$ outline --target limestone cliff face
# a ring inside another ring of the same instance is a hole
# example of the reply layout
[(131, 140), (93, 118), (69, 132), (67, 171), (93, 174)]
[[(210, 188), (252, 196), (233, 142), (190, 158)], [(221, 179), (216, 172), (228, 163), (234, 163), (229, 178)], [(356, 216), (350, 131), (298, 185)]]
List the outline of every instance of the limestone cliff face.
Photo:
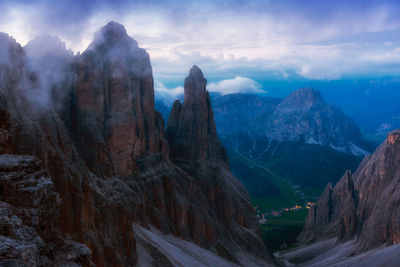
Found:
[[(210, 161), (203, 160), (206, 152), (193, 156), (202, 160), (178, 166), (169, 160), (169, 154), (163, 132), (163, 122), (159, 114), (154, 110), (153, 83), (148, 55), (126, 33), (122, 25), (110, 23), (101, 30), (88, 50), (74, 58), (67, 75), (75, 74), (75, 79), (60, 79), (61, 83), (54, 87), (66, 90), (60, 109), (50, 104), (46, 109), (38, 108), (36, 99), (31, 97), (43, 88), (28, 66), (24, 50), (12, 39), (5, 35), (0, 35), (0, 52), (6, 55), (0, 65), (0, 152), (14, 155), (19, 167), (14, 180), (6, 180), (11, 176), (0, 168), (0, 179), (6, 188), (0, 200), (7, 203), (5, 218), (11, 218), (17, 209), (40, 195), (37, 212), (22, 219), (20, 233), (24, 229), (37, 229), (29, 237), (19, 237), (6, 233), (11, 238), (27, 246), (40, 244), (30, 242), (29, 238), (38, 236), (45, 241), (44, 250), (54, 256), (49, 257), (42, 253), (42, 249), (35, 250), (39, 256), (45, 255), (50, 260), (45, 264), (72, 262), (77, 265), (88, 266), (93, 263), (98, 266), (135, 266), (139, 256), (136, 248), (135, 223), (148, 228), (155, 227), (164, 232), (195, 243), (233, 262), (239, 263), (248, 262), (243, 256), (245, 252), (267, 264), (272, 263), (259, 236), (253, 210), (249, 203), (247, 193), (226, 167), (221, 168), (218, 159), (225, 159), (211, 148), (207, 149)], [(0, 255), (5, 255), (1, 260), (18, 262), (32, 266), (31, 258), (23, 258), (19, 252), (14, 254), (2, 254), (7, 247), (0, 246)], [(8, 196), (20, 194), (10, 187), (22, 182), (28, 186), (17, 188), (23, 191), (24, 202), (16, 202)], [(27, 167), (15, 155), (27, 155), (36, 163)], [(30, 220), (37, 218), (35, 214), (44, 219), (30, 225)], [(51, 246), (58, 238), (65, 241)], [(56, 219), (49, 224), (49, 217)]]
[(170, 145), (171, 153), (172, 158), (182, 160), (198, 160), (211, 159), (218, 160), (222, 162), (227, 162), (227, 158), (225, 150), (221, 145), (218, 139), (214, 119), (213, 111), (211, 107), (211, 103), (208, 91), (206, 89), (207, 80), (203, 77), (203, 73), (196, 65), (190, 69), (189, 76), (185, 79), (184, 88), (185, 93), (183, 105), (177, 100), (174, 104), (170, 114), (166, 130), (168, 141)]
[(400, 242), (399, 234), (400, 230), (399, 208), (400, 194), (400, 131), (396, 130), (388, 134), (386, 141), (378, 147), (372, 155), (366, 157), (352, 176), (349, 172), (333, 187), (329, 185), (314, 208), (309, 214), (306, 220), (306, 224), (298, 240), (305, 242), (332, 237), (337, 237), (341, 240), (347, 240), (356, 236), (360, 250), (370, 249), (385, 244), (396, 244)]
[(103, 27), (96, 35), (94, 40), (87, 50), (76, 61), (77, 82), (74, 92), (75, 115), (72, 119), (73, 124), (71, 130), (75, 132), (75, 138), (78, 143), (79, 151), (83, 158), (91, 169), (109, 175), (126, 175), (134, 173), (137, 169), (136, 159), (148, 155), (167, 151), (163, 139), (163, 122), (159, 113), (154, 111), (154, 97), (152, 71), (149, 56), (146, 51), (138, 47), (137, 42), (128, 36), (125, 29), (122, 25), (112, 22)]

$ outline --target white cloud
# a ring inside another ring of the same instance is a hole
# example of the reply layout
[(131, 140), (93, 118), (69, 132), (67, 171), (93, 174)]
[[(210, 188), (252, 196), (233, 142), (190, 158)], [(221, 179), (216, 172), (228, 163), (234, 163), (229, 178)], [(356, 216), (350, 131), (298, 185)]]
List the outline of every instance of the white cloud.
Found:
[(171, 104), (174, 100), (178, 99), (183, 96), (184, 92), (184, 88), (182, 86), (169, 89), (163, 83), (158, 80), (154, 80), (154, 84), (155, 98), (164, 102), (167, 106)]
[[(216, 82), (210, 83), (207, 86), (207, 90), (210, 92), (214, 92), (218, 93), (222, 95), (238, 93), (258, 94), (262, 93), (266, 93), (266, 91), (262, 90), (262, 86), (257, 82), (251, 79), (244, 77), (237, 76), (237, 77)], [(165, 105), (169, 106), (174, 101), (177, 99), (183, 99), (184, 92), (184, 88), (182, 86), (171, 88), (167, 88), (162, 82), (158, 80), (154, 80), (154, 84), (155, 96), (156, 100), (163, 101)]]
[(214, 83), (210, 83), (207, 87), (208, 91), (220, 93), (222, 95), (237, 93), (249, 93), (251, 94), (264, 93), (266, 92), (261, 89), (263, 87), (257, 82), (251, 79), (244, 77), (243, 77), (238, 76), (233, 79), (228, 79), (224, 80)]

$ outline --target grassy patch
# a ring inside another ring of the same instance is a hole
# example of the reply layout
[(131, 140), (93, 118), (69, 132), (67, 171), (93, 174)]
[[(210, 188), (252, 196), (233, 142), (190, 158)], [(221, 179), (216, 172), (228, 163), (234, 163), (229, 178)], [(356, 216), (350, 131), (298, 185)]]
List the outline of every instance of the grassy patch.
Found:
[(248, 159), (233, 151), (229, 151), (230, 164), (232, 171), (246, 187), (249, 192), (253, 206), (257, 206), (263, 212), (279, 209), (283, 207), (290, 207), (301, 201), (299, 197), (295, 195), (293, 190), (288, 182), (265, 171), (265, 170), (254, 164)]
[(326, 187), (312, 187), (304, 186), (303, 189), (306, 196), (314, 201), (318, 200), (321, 195), (323, 192), (325, 188)]
[(308, 213), (308, 210), (301, 210), (297, 211), (292, 211), (284, 213), (281, 217), (274, 217), (269, 219), (267, 224), (261, 226), (263, 239), (269, 251), (274, 252), (282, 248), (286, 243), (286, 248), (292, 247), (296, 242), (296, 238), (301, 231), (304, 224), (305, 219)]
[(263, 170), (252, 164), (245, 158), (235, 152), (229, 151), (229, 157), (231, 169), (232, 171), (237, 177), (245, 186), (249, 192), (252, 197), (277, 196), (281, 195), (280, 189), (273, 180), (270, 174), (267, 173)]

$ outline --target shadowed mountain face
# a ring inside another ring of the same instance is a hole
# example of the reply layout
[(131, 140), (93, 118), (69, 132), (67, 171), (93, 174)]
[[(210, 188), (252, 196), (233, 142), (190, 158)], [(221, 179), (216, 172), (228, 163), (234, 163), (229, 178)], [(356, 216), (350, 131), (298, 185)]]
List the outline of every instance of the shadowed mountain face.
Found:
[[(166, 247), (160, 247), (158, 242), (143, 237), (146, 228), (154, 231), (158, 239), (172, 235), (190, 242), (193, 246), (189, 256), (199, 259), (194, 253), (195, 244), (228, 261), (245, 265), (270, 265), (272, 261), (257, 233), (258, 229), (254, 212), (245, 189), (230, 172), (223, 149), (216, 135), (211, 106), (201, 71), (194, 66), (185, 82), (185, 100), (181, 108), (192, 113), (176, 115), (178, 126), (169, 145), (165, 137), (162, 116), (154, 110), (154, 98), (152, 71), (148, 55), (126, 32), (122, 25), (111, 22), (101, 29), (88, 49), (65, 64), (65, 76), (57, 82), (44, 83), (34, 64), (35, 57), (26, 57), (24, 50), (12, 39), (5, 34), (0, 34), (0, 53), (8, 56), (0, 58), (0, 151), (11, 155), (0, 157), (0, 203), (3, 208), (0, 216), (2, 220), (18, 217), (22, 220), (16, 233), (8, 231), (0, 234), (8, 238), (0, 240), (4, 246), (0, 246), (1, 264), (10, 262), (24, 266), (65, 264), (109, 266), (133, 266), (139, 263), (149, 266), (161, 258), (166, 265), (176, 261)], [(34, 96), (44, 88), (48, 93), (50, 105), (38, 108)], [(11, 254), (6, 251), (21, 245), (32, 248), (32, 257), (26, 257), (24, 251), (16, 250)], [(10, 192), (21, 193), (22, 198), (9, 198)], [(181, 139), (188, 129), (192, 130), (190, 139)], [(53, 104), (59, 96), (63, 96), (60, 107)], [(30, 194), (40, 197), (40, 204), (35, 202)], [(16, 184), (25, 184), (16, 191), (12, 188)], [(181, 155), (175, 145), (189, 154)], [(21, 161), (16, 154), (28, 156)], [(47, 57), (50, 65), (55, 64), (51, 57)], [(202, 151), (196, 142), (201, 142)], [(55, 217), (50, 223), (48, 217)], [(28, 207), (32, 212), (25, 212)]]
[(356, 237), (358, 251), (368, 250), (386, 244), (396, 244), (400, 242), (400, 221), (399, 216), (400, 186), (399, 182), (400, 174), (400, 131), (396, 130), (388, 134), (386, 141), (377, 148), (375, 152), (364, 159), (354, 174), (347, 172), (335, 186), (328, 185), (317, 204), (310, 211), (303, 230), (298, 239), (303, 243), (336, 237), (342, 242)]
[(273, 112), (281, 101), (279, 98), (265, 97), (247, 94), (233, 94), (221, 96), (217, 95), (212, 95), (211, 99), (212, 99), (214, 113), (218, 134), (225, 144), (229, 146), (233, 146), (237, 147), (240, 140), (240, 136), (249, 132), (257, 123), (257, 121), (263, 121)]

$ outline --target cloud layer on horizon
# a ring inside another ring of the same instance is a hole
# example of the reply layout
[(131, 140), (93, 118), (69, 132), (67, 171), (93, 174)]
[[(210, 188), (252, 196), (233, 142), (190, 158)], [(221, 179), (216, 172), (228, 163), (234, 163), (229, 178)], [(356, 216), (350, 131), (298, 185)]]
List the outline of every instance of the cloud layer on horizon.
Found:
[(208, 91), (210, 92), (214, 92), (218, 93), (222, 95), (239, 93), (256, 94), (265, 93), (266, 91), (261, 90), (262, 86), (259, 83), (251, 79), (244, 77), (238, 76), (232, 79), (228, 79), (217, 82), (211, 83), (207, 86)]
[(45, 34), (57, 35), (75, 52), (84, 50), (91, 41), (95, 32), (110, 20), (114, 20), (124, 24), (128, 32), (151, 55), (155, 78), (160, 81), (171, 80), (182, 80), (192, 64), (199, 64), (206, 76), (214, 74), (219, 80), (241, 76), (246, 77), (249, 72), (275, 72), (282, 79), (290, 78), (291, 72), (306, 79), (339, 79), (344, 76), (375, 75), (392, 75), (400, 72), (400, 16), (400, 4), (395, 1), (360, 0), (348, 1), (341, 0), (335, 1), (318, 0), (298, 1), (224, 0), (217, 3), (210, 1), (151, 1), (105, 0), (101, 1), (75, 0), (53, 1), (5, 0), (0, 3), (0, 31), (7, 32), (24, 45), (35, 36)]
[[(221, 95), (240, 93), (253, 94), (263, 94), (267, 92), (262, 89), (262, 85), (255, 81), (251, 79), (245, 77), (237, 76), (236, 78), (230, 79), (221, 80), (216, 82), (212, 82), (207, 85), (207, 90), (213, 93), (217, 93)], [(167, 88), (160, 80), (155, 80), (154, 85), (155, 95), (156, 99), (161, 101), (168, 106), (177, 99), (183, 100), (184, 88), (180, 86), (172, 88)]]

